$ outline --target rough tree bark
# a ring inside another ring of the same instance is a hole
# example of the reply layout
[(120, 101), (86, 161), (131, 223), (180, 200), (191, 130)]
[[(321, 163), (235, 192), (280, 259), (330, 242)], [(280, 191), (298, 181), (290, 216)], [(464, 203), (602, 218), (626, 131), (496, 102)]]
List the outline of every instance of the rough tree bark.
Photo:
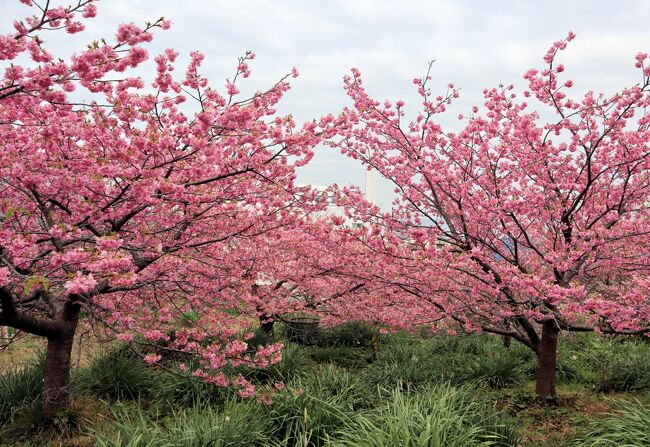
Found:
[(65, 412), (68, 408), (70, 396), (70, 373), (73, 342), (79, 319), (80, 307), (78, 303), (73, 301), (68, 301), (64, 306), (58, 322), (59, 330), (52, 336), (48, 337), (44, 375), (43, 402), (43, 411), (45, 419), (51, 419), (61, 412)]
[[(16, 304), (20, 300), (10, 290), (4, 287), (0, 287), (0, 324), (15, 328), (15, 329), (46, 338), (47, 344), (44, 372), (43, 401), (43, 415), (47, 420), (68, 409), (70, 393), (70, 374), (72, 346), (79, 319), (81, 297), (77, 295), (69, 295), (56, 313), (49, 318), (38, 318), (19, 309)], [(36, 294), (45, 292), (40, 289), (33, 292)]]
[(67, 335), (48, 339), (45, 363), (43, 395), (43, 414), (46, 419), (51, 419), (58, 414), (66, 411), (69, 405), (70, 389), (70, 374), (71, 356), (73, 341), (73, 335)]
[(539, 343), (536, 349), (537, 362), (536, 363), (536, 394), (540, 397), (545, 398), (555, 396), (556, 392), (557, 343), (560, 329), (554, 320), (549, 320), (542, 323), (542, 335)]

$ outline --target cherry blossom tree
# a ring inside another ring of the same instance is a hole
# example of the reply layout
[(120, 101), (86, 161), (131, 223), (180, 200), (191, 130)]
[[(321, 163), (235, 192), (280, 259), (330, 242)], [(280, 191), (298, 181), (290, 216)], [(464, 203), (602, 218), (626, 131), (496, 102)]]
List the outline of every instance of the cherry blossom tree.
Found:
[[(69, 6), (52, 6), (50, 2), (20, 1), (35, 11), (35, 15), (14, 22), (14, 32), (0, 36), (0, 59), (5, 62), (0, 92), (0, 324), (47, 339), (43, 411), (48, 418), (68, 407), (71, 348), (79, 326), (103, 327), (117, 339), (167, 343), (169, 348), (199, 356), (201, 368), (191, 373), (218, 385), (238, 388), (242, 396), (253, 396), (254, 388), (242, 377), (228, 377), (221, 372), (226, 365), (262, 366), (279, 360), (279, 345), (265, 346), (252, 353), (240, 336), (250, 316), (237, 312), (260, 273), (257, 266), (241, 262), (240, 251), (296, 224), (304, 208), (294, 184), (296, 167), (308, 162), (318, 141), (312, 123), (300, 129), (291, 117), (276, 116), (275, 107), (289, 87), (286, 76), (267, 90), (245, 97), (239, 93), (240, 80), (249, 76), (253, 52), (241, 58), (223, 93), (211, 87), (199, 71), (203, 56), (193, 52), (184, 76), (174, 77), (176, 51), (169, 49), (155, 57), (155, 77), (149, 82), (129, 74), (149, 58), (145, 47), (155, 28), (167, 29), (170, 23), (163, 18), (142, 28), (134, 24), (120, 25), (112, 41), (94, 42), (66, 60), (48, 53), (44, 43), (45, 31), (76, 33), (84, 29), (83, 19), (96, 16), (95, 0), (80, 0)], [(191, 311), (199, 315), (191, 328), (179, 328), (178, 317)], [(145, 360), (155, 363), (160, 357), (150, 353)]]
[[(571, 32), (566, 39), (554, 43), (544, 57), (545, 68), (526, 72), (527, 88), (520, 99), (512, 85), (484, 90), (485, 104), (460, 117), (457, 131), (447, 130), (436, 120), (460, 94), (451, 83), (446, 94), (434, 98), (428, 85), (430, 75), (413, 80), (422, 100), (422, 108), (413, 121), (407, 123), (404, 102), (378, 102), (364, 90), (358, 69), (345, 79), (345, 89), (355, 105), (338, 116), (325, 117), (320, 124), (339, 135), (328, 143), (376, 170), (393, 183), (398, 196), (391, 215), (363, 208), (358, 215), (376, 229), (376, 242), (368, 245), (377, 257), (390, 257), (382, 274), (385, 282), (394, 284), (404, 294), (404, 311), (413, 315), (412, 305), (424, 321), (445, 318), (467, 332), (481, 330), (514, 338), (534, 350), (537, 356), (536, 391), (539, 396), (554, 396), (557, 340), (561, 331), (597, 331), (609, 333), (647, 333), (650, 329), (650, 129), (650, 65), (645, 52), (635, 56), (640, 82), (611, 95), (599, 94), (570, 95), (574, 82), (564, 79), (564, 65), (558, 62), (559, 54), (575, 36)], [(536, 103), (537, 113), (528, 102)]]
[(343, 227), (343, 218), (324, 213), (323, 201), (317, 197), (323, 194), (316, 189), (301, 193), (305, 214), (296, 224), (276, 233), (274, 238), (258, 239), (259, 244), (246, 246), (247, 253), (242, 253), (241, 258), (251, 266), (251, 271), (260, 272), (250, 292), (252, 296), (241, 304), (249, 308), (241, 310), (247, 314), (257, 314), (262, 330), (268, 333), (272, 332), (275, 320), (286, 321), (287, 314), (298, 312), (308, 312), (318, 316), (324, 324), (333, 325), (352, 320), (364, 320), (363, 313), (354, 311), (345, 314), (334, 311), (332, 307), (341, 302), (350, 302), (350, 298), (359, 294), (368, 294), (372, 286), (370, 280), (357, 274), (358, 269), (370, 269), (373, 260), (367, 257), (368, 251)]

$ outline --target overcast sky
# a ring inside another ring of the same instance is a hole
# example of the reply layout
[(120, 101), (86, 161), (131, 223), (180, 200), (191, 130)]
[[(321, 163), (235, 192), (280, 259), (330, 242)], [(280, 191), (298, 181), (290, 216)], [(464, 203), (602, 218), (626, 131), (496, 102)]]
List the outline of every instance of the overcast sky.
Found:
[[(338, 110), (348, 103), (342, 89), (342, 77), (353, 67), (360, 68), (369, 92), (378, 99), (401, 99), (416, 107), (412, 78), (423, 75), (428, 60), (435, 59), (432, 88), (444, 92), (447, 82), (462, 87), (461, 99), (449, 114), (449, 121), (480, 101), (483, 88), (512, 83), (523, 87), (522, 74), (529, 68), (542, 66), (541, 58), (552, 43), (573, 30), (578, 36), (561, 58), (576, 86), (575, 91), (592, 90), (610, 92), (639, 81), (640, 77), (634, 67), (634, 54), (650, 50), (650, 0), (481, 1), (477, 0), (330, 0), (104, 0), (98, 3), (99, 13), (80, 37), (44, 35), (55, 54), (66, 53), (100, 36), (111, 36), (117, 24), (130, 21), (141, 23), (163, 16), (172, 20), (172, 29), (158, 33), (150, 50), (152, 54), (172, 46), (186, 56), (192, 49), (206, 53), (204, 72), (216, 87), (234, 72), (236, 58), (249, 49), (257, 53), (252, 73), (243, 90), (267, 87), (295, 66), (301, 72), (279, 110), (292, 114), (300, 121)], [(310, 166), (300, 170), (299, 182), (323, 185), (333, 183), (363, 185), (363, 171), (360, 166), (329, 149), (321, 148)], [(9, 32), (13, 18), (25, 15), (26, 8), (15, 0), (0, 0), (3, 10), (0, 20), (0, 33)]]

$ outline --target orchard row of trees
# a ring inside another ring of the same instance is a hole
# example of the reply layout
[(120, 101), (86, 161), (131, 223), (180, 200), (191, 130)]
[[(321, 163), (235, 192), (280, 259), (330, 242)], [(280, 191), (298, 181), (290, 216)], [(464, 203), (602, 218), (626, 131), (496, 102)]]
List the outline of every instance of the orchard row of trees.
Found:
[[(176, 51), (169, 49), (154, 57), (155, 75), (149, 84), (132, 73), (149, 59), (146, 48), (154, 29), (170, 27), (164, 18), (145, 26), (120, 25), (112, 41), (95, 42), (66, 60), (49, 53), (44, 43), (46, 32), (82, 32), (86, 20), (96, 16), (96, 0), (80, 0), (69, 6), (22, 0), (35, 14), (14, 22), (14, 31), (0, 37), (0, 60), (5, 61), (0, 97), (0, 324), (47, 339), (44, 393), (44, 415), (52, 416), (68, 407), (71, 351), (75, 333), (93, 327), (123, 341), (154, 343), (197, 356), (200, 368), (187, 372), (220, 386), (236, 387), (245, 398), (257, 392), (243, 377), (224, 374), (227, 365), (265, 366), (279, 360), (281, 345), (262, 346), (252, 353), (246, 342), (252, 317), (268, 328), (277, 315), (308, 308), (329, 323), (359, 320), (390, 327), (432, 326), (433, 330), (490, 332), (518, 340), (537, 353), (537, 392), (541, 397), (555, 394), (556, 341), (562, 331), (646, 334), (650, 329), (650, 114), (650, 69), (646, 53), (636, 55), (641, 81), (610, 96), (589, 93), (573, 99), (557, 57), (574, 35), (555, 43), (544, 57), (545, 68), (526, 72), (528, 87), (520, 100), (512, 86), (484, 90), (485, 103), (460, 120), (459, 131), (445, 130), (436, 119), (459, 94), (452, 84), (442, 97), (431, 93), (428, 76), (413, 81), (423, 102), (415, 120), (406, 123), (404, 102), (376, 102), (364, 89), (357, 69), (343, 81), (353, 106), (301, 125), (275, 112), (295, 70), (265, 91), (243, 98), (237, 82), (249, 76), (253, 52), (242, 56), (224, 90), (214, 88), (200, 71), (203, 55), (194, 52), (183, 76), (174, 75)], [(365, 225), (349, 229), (340, 217), (327, 217), (317, 191), (295, 185), (296, 169), (309, 162), (317, 145), (330, 146), (376, 170), (394, 184), (397, 195), (391, 214), (382, 212), (353, 188), (330, 188), (349, 217)], [(545, 123), (528, 101), (555, 116)], [(192, 325), (178, 325), (180, 317), (192, 314)], [(144, 359), (154, 364), (160, 357), (149, 354)]]

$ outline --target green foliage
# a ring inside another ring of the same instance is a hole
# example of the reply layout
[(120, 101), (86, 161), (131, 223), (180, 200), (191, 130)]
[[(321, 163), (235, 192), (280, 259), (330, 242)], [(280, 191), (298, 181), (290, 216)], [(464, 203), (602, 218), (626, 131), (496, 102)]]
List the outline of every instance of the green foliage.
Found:
[(304, 352), (300, 347), (292, 344), (284, 344), (282, 351), (282, 360), (278, 363), (267, 368), (273, 380), (287, 382), (301, 377), (308, 372), (309, 366), (309, 361)]
[(441, 334), (437, 334), (427, 340), (431, 347), (432, 354), (441, 354), (445, 355), (450, 353), (474, 355), (481, 355), (488, 351), (496, 350), (503, 348), (497, 338), (478, 334), (463, 336)]
[(308, 369), (309, 360), (302, 349), (299, 346), (292, 343), (286, 343), (282, 349), (282, 358), (280, 362), (276, 364), (267, 366), (266, 368), (240, 368), (236, 371), (240, 373), (246, 378), (258, 384), (272, 384), (276, 382), (287, 382), (293, 379), (301, 377)]
[(386, 447), (400, 446), (405, 447), (433, 447), (516, 446), (519, 441), (517, 430), (499, 423), (499, 419), (490, 408), (479, 402), (472, 400), (470, 388), (455, 388), (445, 383), (424, 389), (419, 394), (407, 394), (399, 390), (394, 390), (386, 403), (377, 409), (358, 414), (343, 430), (337, 433), (338, 440), (330, 445), (334, 446), (359, 447), (363, 446)]
[(601, 355), (596, 386), (598, 391), (608, 392), (615, 391), (621, 391), (625, 392), (634, 391), (646, 391), (650, 390), (650, 344), (628, 341), (619, 342), (610, 341), (605, 351)]
[(329, 364), (328, 366), (319, 370), (318, 373), (313, 375), (305, 385), (311, 395), (321, 398), (340, 397), (344, 399), (344, 404), (353, 411), (371, 407), (378, 399), (377, 393), (357, 374), (339, 368)]
[(260, 446), (269, 445), (269, 422), (260, 415), (260, 407), (254, 402), (239, 402), (228, 400), (221, 411), (203, 404), (198, 404), (192, 407), (173, 412), (171, 415), (161, 418), (146, 413), (139, 407), (134, 412), (125, 407), (119, 407), (114, 412), (114, 417), (118, 421), (106, 429), (95, 433), (97, 437), (96, 447), (191, 447)]
[(383, 344), (375, 362), (363, 371), (364, 378), (371, 386), (386, 389), (392, 389), (400, 385), (406, 388), (416, 388), (442, 379), (447, 374), (437, 361), (445, 357), (434, 358), (427, 342), (408, 338), (391, 337)]
[(326, 328), (321, 328), (317, 343), (319, 346), (328, 347), (372, 348), (375, 341), (379, 335), (377, 328), (369, 325), (357, 322), (349, 322), (337, 326)]
[(234, 393), (231, 391), (216, 386), (196, 378), (187, 377), (186, 373), (179, 371), (172, 371), (158, 374), (150, 395), (158, 402), (171, 405), (185, 407), (190, 407), (201, 403), (220, 404)]
[(371, 385), (389, 389), (400, 384), (405, 387), (416, 389), (427, 384), (447, 382), (458, 385), (470, 382), (495, 388), (500, 388), (522, 382), (526, 377), (528, 359), (522, 355), (522, 351), (504, 348), (491, 337), (460, 337), (436, 336), (427, 340), (419, 340), (403, 336), (401, 337), (390, 337), (382, 347), (377, 359), (364, 373)]
[(154, 386), (157, 382), (157, 378), (152, 370), (126, 346), (124, 346), (102, 355), (96, 356), (88, 366), (79, 370), (74, 380), (78, 392), (112, 400), (135, 399), (149, 397), (154, 390)]
[(525, 377), (521, 360), (514, 356), (509, 354), (507, 350), (502, 349), (491, 355), (472, 358), (468, 363), (465, 372), (460, 371), (458, 374), (460, 381), (474, 382), (486, 385), (491, 388), (498, 389), (522, 382)]
[(589, 429), (577, 436), (568, 443), (568, 447), (646, 447), (650, 445), (650, 408), (637, 401), (632, 403), (628, 402), (624, 405), (619, 404), (618, 409), (608, 414), (606, 418), (592, 422)]
[[(572, 427), (586, 424), (602, 406), (582, 412), (594, 402), (588, 390), (641, 392), (650, 389), (650, 345), (627, 340), (613, 340), (595, 334), (561, 337), (558, 354), (558, 383), (571, 384), (560, 388), (560, 397), (551, 403), (536, 400), (528, 381), (534, 377), (535, 356), (532, 350), (516, 342), (506, 350), (498, 337), (486, 335), (458, 336), (436, 335), (423, 339), (404, 334), (383, 336), (377, 353), (377, 337), (369, 349), (333, 337), (330, 346), (285, 344), (281, 363), (258, 369), (234, 368), (227, 373), (242, 373), (262, 390), (283, 381), (288, 389), (278, 392), (269, 406), (239, 399), (235, 392), (182, 376), (175, 360), (171, 359), (164, 365), (180, 374), (147, 365), (125, 346), (94, 358), (89, 365), (77, 371), (73, 379), (75, 390), (89, 396), (72, 398), (96, 403), (96, 398), (133, 401), (111, 404), (117, 408), (109, 421), (90, 424), (98, 446), (156, 446), (233, 445), (285, 447), (293, 446), (472, 445), (515, 446), (518, 441), (517, 427), (486, 403), (489, 398), (499, 410), (517, 417), (526, 427), (526, 438), (535, 445), (558, 445), (576, 430)], [(59, 432), (80, 433), (90, 413), (106, 414), (106, 410), (65, 414), (53, 424), (43, 427), (40, 400), (43, 360), (0, 375), (0, 435), (24, 440), (24, 433), (37, 433), (41, 440)], [(624, 407), (608, 416), (605, 425), (594, 425), (573, 440), (574, 445), (647, 445), (643, 432), (649, 409), (639, 404), (628, 411)], [(259, 332), (250, 340), (251, 350), (278, 339)], [(192, 360), (183, 359), (192, 370)], [(643, 444), (629, 443), (639, 438)]]
[(318, 446), (325, 445), (335, 431), (349, 420), (354, 408), (349, 396), (344, 392), (337, 392), (324, 386), (317, 388), (310, 388), (306, 383), (297, 382), (286, 391), (277, 395), (272, 405), (268, 407), (266, 415), (273, 429), (272, 435), (277, 445), (294, 446)]
[(308, 348), (307, 353), (311, 359), (318, 363), (331, 363), (341, 367), (356, 369), (367, 367), (373, 358), (373, 352), (363, 348), (333, 347), (326, 346), (324, 347), (313, 346)]
[(109, 435), (100, 435), (98, 446), (125, 447), (187, 445), (216, 445), (277, 446), (324, 445), (327, 440), (355, 410), (367, 407), (374, 396), (368, 387), (352, 374), (334, 367), (327, 367), (312, 377), (295, 379), (287, 390), (277, 394), (272, 404), (267, 406), (231, 398), (225, 400), (221, 411), (210, 401), (195, 401), (192, 407), (182, 410), (172, 410), (171, 414), (163, 416), (159, 414), (150, 415), (139, 409), (134, 413), (128, 411), (128, 407), (123, 407), (114, 415), (118, 422), (108, 428)]
[(43, 385), (44, 356), (40, 355), (39, 357), (27, 364), (21, 367), (17, 367), (4, 371), (0, 378), (0, 426), (12, 421), (17, 413), (26, 411), (40, 401)]

